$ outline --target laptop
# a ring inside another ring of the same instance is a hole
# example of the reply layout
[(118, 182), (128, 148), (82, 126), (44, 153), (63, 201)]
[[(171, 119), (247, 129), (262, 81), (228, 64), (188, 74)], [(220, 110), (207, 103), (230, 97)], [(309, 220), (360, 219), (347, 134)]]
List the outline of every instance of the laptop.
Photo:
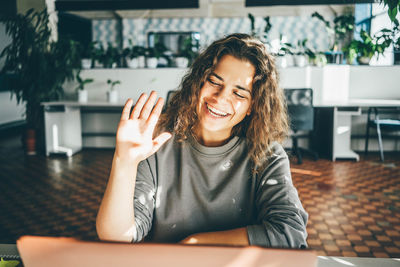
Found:
[(317, 266), (317, 257), (314, 251), (308, 250), (276, 249), (253, 246), (240, 247), (220, 246), (208, 246), (173, 244), (142, 243), (138, 244), (82, 241), (73, 238), (57, 237), (24, 236), (17, 240), (17, 247), (23, 263), (25, 267), (54, 267), (89, 266), (103, 267), (116, 266), (147, 266), (177, 267), (181, 266), (200, 267), (226, 266), (233, 267), (248, 267), (255, 266), (276, 267), (280, 266), (288, 267), (292, 266), (301, 267)]

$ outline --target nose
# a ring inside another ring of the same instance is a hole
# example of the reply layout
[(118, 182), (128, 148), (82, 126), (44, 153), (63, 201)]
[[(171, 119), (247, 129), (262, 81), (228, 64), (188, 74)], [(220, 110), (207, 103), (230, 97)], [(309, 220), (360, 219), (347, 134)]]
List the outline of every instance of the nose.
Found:
[(230, 89), (226, 86), (223, 87), (216, 91), (215, 96), (218, 102), (229, 102), (230, 98), (230, 93), (229, 95)]

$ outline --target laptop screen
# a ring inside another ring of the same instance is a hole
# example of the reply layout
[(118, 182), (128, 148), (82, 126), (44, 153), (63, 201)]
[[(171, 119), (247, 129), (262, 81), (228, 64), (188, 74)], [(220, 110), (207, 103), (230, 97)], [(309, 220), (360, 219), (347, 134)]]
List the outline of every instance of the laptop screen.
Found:
[(241, 247), (184, 245), (178, 244), (158, 244), (144, 243), (136, 244), (80, 241), (72, 238), (68, 238), (23, 236), (17, 242), (17, 246), (21, 256), (24, 266), (30, 267), (41, 266), (39, 267), (104, 266), (157, 266), (170, 267), (185, 266), (198, 267), (221, 266), (239, 267), (246, 266), (294, 266), (298, 267), (305, 266), (317, 266), (317, 257), (314, 251), (306, 250), (270, 249), (253, 246)]

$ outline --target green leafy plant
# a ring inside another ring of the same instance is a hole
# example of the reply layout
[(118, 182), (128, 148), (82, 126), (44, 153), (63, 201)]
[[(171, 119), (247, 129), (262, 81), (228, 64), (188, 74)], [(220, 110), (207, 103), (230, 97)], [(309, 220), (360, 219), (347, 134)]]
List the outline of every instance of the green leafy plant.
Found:
[(75, 89), (76, 91), (83, 90), (85, 89), (85, 85), (89, 83), (91, 83), (95, 80), (91, 78), (83, 79), (82, 79), (80, 75), (80, 71), (78, 71), (76, 75), (76, 79), (78, 83), (78, 85)]
[(294, 54), (299, 55), (307, 55), (307, 51), (311, 50), (307, 47), (307, 45), (308, 39), (304, 39), (302, 40), (298, 40), (297, 44), (294, 50)]
[(78, 43), (68, 39), (60, 39), (56, 42), (51, 39), (51, 31), (48, 26), (49, 22), (48, 14), (46, 9), (40, 12), (35, 12), (31, 9), (25, 14), (18, 14), (12, 17), (2, 18), (6, 28), (6, 33), (11, 37), (12, 41), (0, 54), (0, 58), (5, 58), (4, 68), (0, 72), (5, 73), (14, 74), (15, 78), (11, 79), (10, 84), (10, 88), (12, 95), (16, 97), (18, 103), (25, 103), (26, 110), (25, 111), (28, 128), (41, 130), (43, 122), (42, 116), (41, 102), (58, 100), (64, 93), (62, 86), (66, 80), (72, 80), (74, 77), (74, 70), (80, 68), (80, 61)]
[(84, 45), (80, 43), (79, 42), (78, 48), (79, 46), (79, 50), (80, 58), (83, 59), (89, 59), (93, 58), (93, 54), (95, 49), (95, 46), (96, 42), (91, 42), (87, 45)]
[(133, 45), (133, 43), (131, 39), (129, 41), (129, 47), (124, 48), (122, 53), (124, 57), (129, 57), (130, 59), (141, 56), (145, 56), (146, 52), (146, 48), (142, 46), (137, 45)]
[(103, 63), (103, 59), (105, 52), (104, 46), (100, 43), (96, 42), (95, 41), (94, 46), (91, 56), (92, 54), (92, 62)]
[(108, 79), (107, 82), (107, 84), (111, 85), (110, 86), (110, 90), (112, 91), (116, 89), (114, 87), (122, 82), (118, 81), (120, 80), (116, 80), (114, 81), (110, 79)]
[(392, 22), (394, 22), (396, 19), (397, 14), (400, 13), (400, 0), (381, 0), (380, 2), (384, 4), (384, 6), (387, 6), (388, 8), (388, 15)]
[(118, 48), (113, 46), (111, 43), (108, 43), (107, 49), (104, 51), (103, 55), (100, 57), (104, 67), (107, 68), (111, 68), (115, 66), (119, 66), (119, 61), (121, 57), (121, 54)]
[(250, 20), (251, 31), (250, 35), (254, 37), (257, 35), (255, 25), (255, 19), (254, 15), (253, 15), (250, 13), (248, 13), (248, 17)]
[(248, 18), (250, 19), (251, 27), (251, 31), (250, 35), (254, 37), (256, 37), (266, 44), (269, 44), (269, 33), (272, 27), (272, 25), (270, 21), (270, 16), (264, 17), (265, 25), (263, 29), (261, 34), (257, 33), (260, 31), (255, 28), (255, 17), (250, 13), (248, 13)]
[(377, 33), (372, 37), (367, 31), (361, 30), (360, 36), (361, 40), (352, 40), (350, 44), (344, 50), (351, 64), (355, 58), (361, 63), (360, 59), (363, 58), (371, 59), (376, 53), (379, 58), (379, 55), (383, 54), (388, 47), (392, 44), (392, 31), (388, 29), (383, 29)]
[(154, 47), (148, 47), (145, 51), (145, 53), (146, 57), (150, 57), (148, 58), (154, 57), (158, 59), (164, 56), (164, 54), (167, 50), (166, 46), (162, 43), (158, 41), (156, 41)]
[(342, 49), (341, 48), (346, 46), (351, 40), (352, 33), (354, 29), (355, 25), (355, 17), (351, 14), (347, 14), (336, 16), (335, 17), (332, 23), (324, 19), (322, 15), (315, 11), (311, 16), (323, 22), (325, 27), (328, 32), (332, 37), (332, 40), (330, 46), (330, 50), (335, 51)]
[(288, 42), (284, 42), (283, 40), (283, 36), (284, 35), (280, 34), (280, 47), (278, 52), (278, 56), (283, 56), (289, 54), (287, 55), (292, 55), (294, 54), (294, 50), (295, 48), (292, 44)]
[(194, 51), (194, 47), (192, 38), (191, 37), (187, 37), (183, 42), (183, 44), (180, 48), (178, 52), (177, 56), (186, 58), (191, 62), (197, 57), (198, 53)]

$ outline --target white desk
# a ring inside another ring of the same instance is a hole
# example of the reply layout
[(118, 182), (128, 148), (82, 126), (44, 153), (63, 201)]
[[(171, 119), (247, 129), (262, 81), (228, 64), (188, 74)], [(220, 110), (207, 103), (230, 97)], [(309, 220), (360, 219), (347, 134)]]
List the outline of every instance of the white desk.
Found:
[(396, 107), (400, 108), (400, 100), (372, 99), (350, 99), (346, 101), (337, 102), (333, 101), (331, 102), (327, 101), (314, 103), (314, 107), (321, 109), (328, 109), (329, 116), (332, 124), (332, 131), (330, 134), (332, 137), (332, 147), (331, 160), (334, 161), (337, 159), (350, 159), (359, 160), (359, 155), (351, 150), (351, 117), (361, 115), (362, 107)]
[[(59, 101), (57, 102), (45, 102), (41, 104), (44, 106), (45, 128), (46, 155), (55, 154), (64, 154), (68, 156), (71, 156), (82, 149), (83, 142), (82, 141), (82, 111), (94, 111), (108, 113), (118, 113), (118, 117), (120, 116), (124, 103), (93, 102), (81, 103), (74, 101)], [(116, 128), (112, 126), (113, 130), (109, 131), (108, 135), (111, 136), (115, 134)], [(118, 120), (112, 123), (118, 124)]]
[(400, 259), (396, 258), (370, 258), (362, 257), (364, 258), (358, 257), (342, 257), (322, 256), (318, 256), (318, 260), (317, 267), (347, 267), (351, 266), (374, 267), (400, 267)]

